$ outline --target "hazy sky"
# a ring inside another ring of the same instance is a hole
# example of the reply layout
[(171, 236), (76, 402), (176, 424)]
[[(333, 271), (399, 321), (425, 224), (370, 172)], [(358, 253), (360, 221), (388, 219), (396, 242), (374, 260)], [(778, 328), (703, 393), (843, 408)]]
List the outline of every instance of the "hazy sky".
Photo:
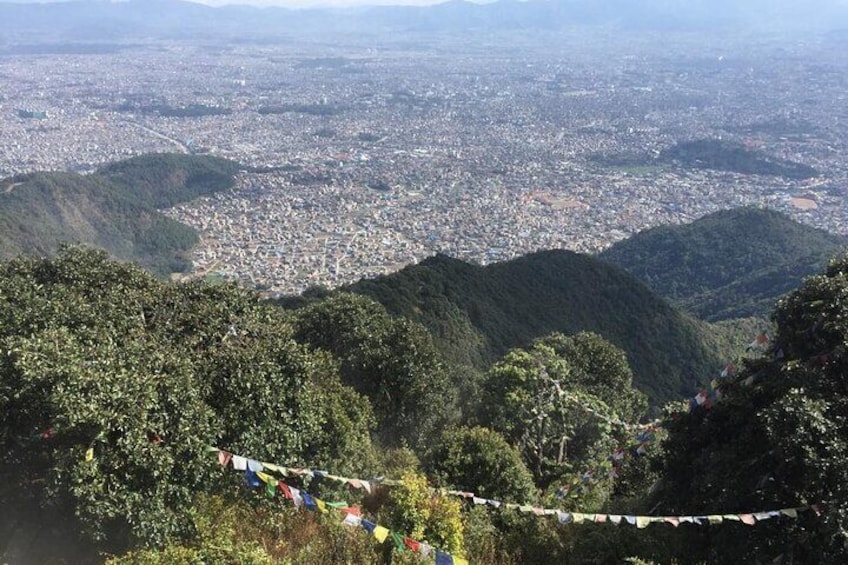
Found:
[[(216, 6), (231, 4), (260, 6), (302, 7), (329, 6), (350, 6), (373, 5), (428, 5), (443, 2), (447, 0), (185, 0), (193, 2)], [(0, 0), (0, 3), (42, 3), (67, 1), (71, 0)], [(469, 0), (469, 1), (481, 3), (495, 0)], [(124, 0), (106, 0), (110, 1), (126, 1)]]
[(446, 0), (188, 0), (209, 5), (218, 6), (228, 4), (238, 4), (260, 6), (306, 7), (313, 6), (346, 6), (387, 4), (392, 5), (426, 5), (438, 3)]
[[(288, 8), (298, 8), (314, 6), (374, 6), (380, 4), (400, 4), (422, 6), (430, 4), (437, 4), (447, 0), (186, 0), (212, 6), (222, 6), (226, 4), (238, 4), (254, 6), (280, 6)], [(10, 3), (33, 4), (51, 2), (66, 2), (70, 0), (0, 0), (0, 3)], [(494, 0), (469, 0), (481, 2)]]

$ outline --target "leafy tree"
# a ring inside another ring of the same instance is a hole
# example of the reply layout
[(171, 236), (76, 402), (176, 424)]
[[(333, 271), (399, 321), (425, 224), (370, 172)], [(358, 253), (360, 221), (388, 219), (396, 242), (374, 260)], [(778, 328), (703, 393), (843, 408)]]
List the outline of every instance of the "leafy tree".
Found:
[(845, 533), (848, 529), (848, 521), (844, 509), (848, 500), (848, 473), (843, 462), (848, 454), (848, 399), (848, 256), (832, 262), (823, 274), (806, 280), (803, 286), (781, 301), (773, 317), (777, 330), (772, 346), (763, 358), (749, 363), (736, 382), (725, 387), (723, 401), (709, 411), (701, 410), (680, 417), (671, 428), (661, 467), (664, 488), (658, 495), (659, 508), (670, 513), (720, 513), (775, 509), (818, 503), (828, 509), (819, 517), (814, 511), (801, 512), (797, 520), (772, 519), (747, 532), (732, 526), (721, 527), (707, 536), (692, 531), (685, 543), (690, 555), (709, 561), (742, 560), (751, 562), (778, 559), (790, 562), (843, 562), (846, 558)]
[(387, 446), (405, 444), (421, 449), (450, 417), (455, 399), (447, 373), (429, 335), (422, 327), (405, 319), (395, 319), (388, 315), (383, 307), (367, 298), (345, 293), (340, 293), (298, 310), (295, 317), (296, 339), (329, 352), (340, 360), (343, 381), (370, 399), (378, 420), (378, 436)]
[(414, 472), (408, 472), (401, 476), (402, 486), (392, 487), (386, 507), (383, 511), (393, 528), (399, 531), (409, 532), (409, 536), (417, 540), (429, 543), (449, 553), (461, 556), (463, 552), (463, 524), (458, 500), (433, 494), (430, 490), (426, 477)]
[[(633, 415), (638, 406), (644, 406), (644, 396), (629, 388), (629, 374), (620, 351), (596, 337), (585, 334), (572, 338), (556, 335), (537, 341), (527, 350), (512, 350), (490, 370), (484, 385), (484, 403), (483, 422), (500, 433), (521, 452), (538, 485), (544, 488), (563, 475), (609, 467), (608, 458), (618, 444), (609, 424), (597, 418), (587, 418), (582, 404), (615, 418), (615, 413), (599, 395), (604, 394), (614, 406), (621, 406)], [(607, 370), (619, 370), (619, 375), (609, 374), (610, 381), (618, 382), (619, 388), (612, 390), (604, 385)], [(587, 355), (608, 355), (609, 359), (588, 360)], [(574, 355), (574, 362), (562, 356), (553, 345), (563, 352)]]
[(61, 514), (70, 509), (83, 532), (96, 541), (134, 540), (159, 544), (172, 535), (185, 534), (185, 509), (193, 496), (209, 477), (203, 468), (188, 468), (186, 462), (202, 460), (212, 432), (213, 414), (195, 386), (191, 362), (168, 347), (161, 336), (145, 333), (139, 314), (143, 303), (154, 298), (155, 283), (135, 267), (108, 263), (103, 254), (69, 251), (54, 261), (21, 259), (2, 266), (0, 277), (0, 308), (4, 318), (0, 335), (0, 433), (9, 449), (2, 454), (3, 483), (21, 485), (20, 495), (33, 504), (52, 504)]
[(439, 478), (441, 483), (449, 488), (470, 491), (481, 497), (513, 502), (524, 503), (533, 499), (535, 492), (532, 476), (524, 464), (518, 451), (506, 442), (504, 438), (494, 431), (480, 427), (469, 428), (462, 427), (447, 430), (429, 456), (429, 467)]
[(157, 281), (136, 267), (109, 261), (104, 253), (68, 248), (53, 259), (18, 259), (0, 266), (0, 436), (8, 447), (0, 456), (4, 503), (49, 508), (47, 524), (68, 524), (105, 548), (163, 544), (170, 539), (192, 535), (189, 514), (195, 493), (220, 484), (209, 463), (208, 445), (216, 445), (265, 461), (329, 465), (356, 452), (370, 453), (371, 411), (365, 399), (339, 381), (336, 361), (296, 343), (285, 313), (235, 286), (169, 285)]
[(571, 336), (557, 333), (541, 338), (536, 342), (552, 348), (557, 356), (566, 359), (571, 369), (565, 383), (569, 389), (583, 391), (592, 395), (605, 403), (612, 411), (608, 415), (614, 415), (623, 420), (634, 421), (641, 417), (647, 408), (647, 398), (643, 393), (633, 388), (633, 373), (628, 363), (627, 356), (622, 350), (593, 332), (580, 332)]

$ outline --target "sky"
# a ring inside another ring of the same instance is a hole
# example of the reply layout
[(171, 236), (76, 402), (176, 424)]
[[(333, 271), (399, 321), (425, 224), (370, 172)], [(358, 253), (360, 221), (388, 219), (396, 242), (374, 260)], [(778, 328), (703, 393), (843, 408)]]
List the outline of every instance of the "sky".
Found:
[[(263, 7), (276, 6), (292, 8), (324, 6), (351, 6), (374, 5), (429, 5), (439, 3), (447, 0), (186, 0), (212, 6), (218, 6), (234, 4), (258, 6)], [(61, 1), (71, 1), (69, 0), (0, 0), (0, 3), (41, 3)], [(469, 0), (480, 2), (487, 0)]]
[(237, 4), (261, 6), (304, 7), (311, 6), (346, 6), (387, 4), (392, 5), (428, 5), (438, 3), (445, 0), (188, 0), (214, 6), (218, 6), (228, 4)]

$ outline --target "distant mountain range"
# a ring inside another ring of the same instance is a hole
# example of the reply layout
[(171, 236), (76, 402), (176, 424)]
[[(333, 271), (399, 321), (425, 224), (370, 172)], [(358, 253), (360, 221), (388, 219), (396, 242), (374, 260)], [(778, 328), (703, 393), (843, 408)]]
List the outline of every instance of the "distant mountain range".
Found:
[(657, 293), (703, 319), (711, 321), (749, 316), (765, 317), (771, 312), (778, 298), (799, 286), (803, 278), (823, 271), (829, 260), (848, 250), (848, 238), (803, 225), (778, 212), (760, 209), (742, 208), (717, 212), (685, 225), (666, 225), (647, 230), (614, 245), (600, 254), (600, 259), (622, 267), (641, 280)]
[(125, 2), (83, 0), (43, 4), (0, 3), (0, 43), (40, 42), (83, 41), (128, 41), (146, 38), (210, 38), (249, 41), (331, 32), (373, 35), (384, 33), (454, 31), (556, 30), (575, 25), (615, 25), (624, 28), (659, 30), (706, 30), (733, 26), (757, 27), (816, 26), (831, 29), (848, 27), (848, 4), (839, 0), (809, 0), (805, 2), (772, 2), (765, 0), (532, 0), (525, 1), (505, 0), (484, 4), (454, 0), (431, 6), (382, 6), (339, 9), (321, 9), (297, 10), (240, 6), (213, 7), (177, 0), (132, 0)]

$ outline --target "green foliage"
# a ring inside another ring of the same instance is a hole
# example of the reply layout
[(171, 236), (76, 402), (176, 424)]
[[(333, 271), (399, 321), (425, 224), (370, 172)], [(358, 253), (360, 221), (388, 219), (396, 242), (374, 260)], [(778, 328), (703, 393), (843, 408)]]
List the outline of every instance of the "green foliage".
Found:
[(346, 529), (341, 525), (337, 514), (326, 515), (309, 513), (304, 510), (289, 507), (254, 505), (245, 500), (230, 496), (203, 496), (198, 497), (191, 514), (196, 536), (187, 542), (174, 543), (160, 550), (135, 551), (107, 561), (107, 565), (158, 565), (206, 563), (236, 563), (248, 565), (293, 564), (313, 564), (380, 563), (379, 546), (365, 532)]
[[(498, 358), (514, 347), (524, 347), (535, 339), (554, 332), (571, 333), (591, 330), (625, 351), (634, 373), (635, 385), (647, 394), (653, 404), (657, 405), (691, 392), (691, 379), (710, 375), (723, 364), (715, 351), (705, 344), (711, 329), (681, 314), (627, 273), (588, 256), (564, 251), (546, 251), (483, 267), (479, 267), (443, 256), (436, 256), (394, 274), (358, 283), (348, 289), (378, 300), (391, 313), (418, 321), (430, 330), (439, 348), (453, 364), (484, 371)], [(464, 372), (469, 381), (460, 384), (466, 391), (479, 389), (474, 372)]]
[(716, 212), (686, 225), (658, 227), (646, 230), (605, 250), (597, 257), (626, 269), (656, 292), (703, 319), (711, 321), (750, 316), (766, 317), (772, 310), (778, 298), (798, 286), (805, 277), (821, 271), (833, 255), (845, 249), (848, 243), (847, 239), (795, 222), (779, 212), (747, 208)]
[(496, 432), (482, 427), (468, 428), (447, 429), (428, 457), (430, 462), (428, 466), (444, 486), (448, 488), (474, 492), (479, 497), (519, 503), (524, 503), (535, 498), (535, 488), (532, 477), (523, 462), (520, 453)]
[(615, 415), (624, 420), (634, 421), (639, 419), (648, 407), (645, 395), (632, 389), (633, 381), (633, 373), (629, 366), (624, 352), (598, 335), (590, 332), (581, 332), (571, 336), (555, 333), (537, 340), (538, 343), (551, 348), (558, 357), (567, 360), (570, 370), (565, 383), (569, 389), (583, 391), (592, 395), (604, 402)]
[(388, 521), (395, 530), (406, 532), (414, 539), (429, 543), (449, 553), (463, 556), (463, 523), (460, 511), (460, 503), (457, 499), (435, 495), (431, 493), (425, 476), (410, 471), (401, 476), (402, 486), (394, 487), (390, 492), (386, 510)]
[[(581, 405), (590, 407), (610, 417), (623, 419), (641, 415), (639, 411), (645, 407), (644, 396), (631, 388), (631, 375), (620, 350), (595, 335), (581, 334), (571, 337), (556, 334), (536, 341), (529, 350), (513, 350), (492, 367), (484, 385), (483, 422), (503, 435), (512, 444), (516, 446), (533, 474), (537, 484), (544, 488), (565, 475), (575, 475), (588, 469), (609, 468), (608, 457), (623, 438), (616, 438), (610, 424), (596, 418), (588, 418)], [(612, 405), (623, 411), (617, 415)], [(587, 502), (591, 491), (582, 501)], [(607, 387), (607, 381), (615, 386)]]
[(450, 416), (455, 397), (442, 361), (426, 331), (417, 324), (401, 318), (392, 318), (381, 305), (364, 297), (340, 292), (318, 303), (311, 304), (297, 311), (295, 321), (297, 339), (332, 354), (340, 360), (343, 380), (370, 400), (378, 420), (378, 437), (388, 446), (406, 444), (417, 449), (423, 448), (428, 438), (434, 437)]
[(195, 230), (161, 214), (158, 210), (233, 186), (238, 165), (230, 161), (206, 156), (152, 154), (108, 165), (95, 174), (81, 175), (66, 173), (37, 173), (0, 180), (0, 257), (9, 258), (19, 254), (53, 255), (62, 243), (80, 243), (104, 249), (117, 258), (136, 261), (161, 276), (189, 268), (187, 251), (198, 242)]
[(357, 452), (370, 453), (369, 430), (372, 418), (367, 401), (339, 381), (336, 363), (295, 343), (285, 313), (235, 286), (167, 285), (156, 281), (136, 267), (108, 261), (104, 253), (69, 248), (51, 260), (18, 259), (0, 266), (0, 436), (7, 448), (0, 456), (0, 480), (17, 487), (3, 493), (3, 501), (52, 507), (57, 524), (72, 516), (77, 530), (106, 549), (161, 544), (193, 534), (188, 514), (194, 495), (221, 482), (212, 475), (208, 445), (216, 445), (263, 460), (330, 465)]
[(802, 512), (797, 520), (771, 520), (746, 533), (733, 525), (710, 530), (710, 537), (694, 531), (685, 541), (693, 557), (709, 561), (742, 560), (751, 562), (778, 559), (799, 562), (842, 562), (847, 558), (844, 542), (848, 521), (843, 510), (848, 502), (848, 474), (843, 463), (848, 453), (846, 418), (848, 379), (848, 256), (832, 263), (824, 274), (808, 279), (801, 288), (782, 300), (773, 318), (777, 329), (772, 347), (765, 358), (748, 363), (740, 378), (756, 381), (750, 387), (739, 384), (728, 386), (721, 403), (709, 411), (699, 411), (679, 417), (664, 445), (665, 457), (660, 463), (664, 487), (657, 500), (663, 510), (672, 512), (701, 513), (783, 508), (825, 502), (830, 509), (820, 518), (812, 512)]

